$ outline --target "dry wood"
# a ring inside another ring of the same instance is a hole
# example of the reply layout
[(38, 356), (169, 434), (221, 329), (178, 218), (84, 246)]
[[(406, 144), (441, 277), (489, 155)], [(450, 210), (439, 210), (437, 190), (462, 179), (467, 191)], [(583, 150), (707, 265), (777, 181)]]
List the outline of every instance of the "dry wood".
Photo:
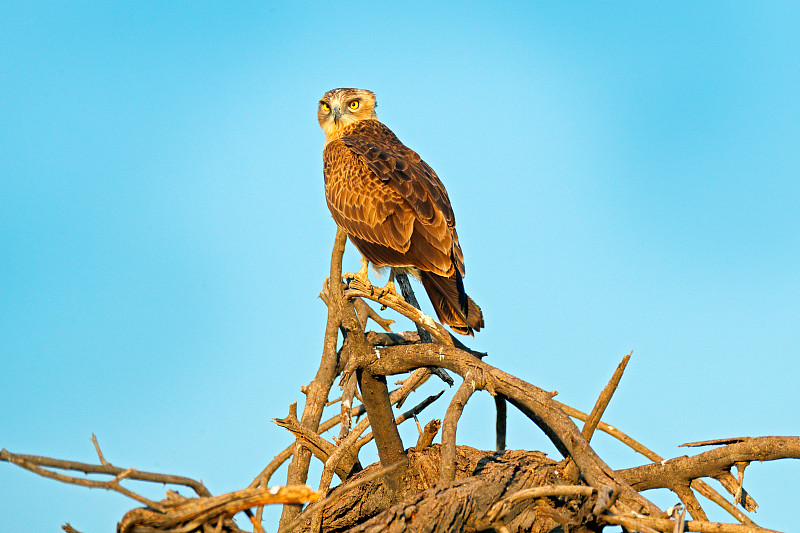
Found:
[[(118, 533), (139, 533), (159, 531), (175, 533), (195, 531), (204, 524), (213, 523), (228, 519), (238, 512), (261, 505), (280, 503), (290, 503), (299, 504), (316, 501), (320, 498), (320, 494), (305, 486), (297, 487), (282, 487), (246, 489), (226, 494), (204, 498), (184, 498), (174, 493), (168, 494), (168, 498), (160, 503), (164, 511), (156, 511), (152, 509), (140, 508), (129, 511), (118, 525)], [(234, 527), (232, 523), (227, 526), (229, 530)]]
[[(337, 229), (330, 265), (331, 276), (324, 285), (323, 292), (327, 293), (328, 313), (321, 362), (315, 378), (308, 387), (307, 397), (301, 421), (302, 425), (311, 431), (317, 432), (330, 389), (338, 373), (337, 343), (338, 331), (341, 321), (341, 315), (339, 304), (342, 300), (341, 263), (347, 236), (341, 229)], [(301, 446), (301, 442), (297, 440), (287, 476), (287, 485), (302, 485), (306, 483), (312, 453)], [(287, 523), (297, 516), (301, 510), (298, 506), (286, 505), (282, 511), (281, 523)]]
[(437, 419), (433, 419), (426, 424), (422, 432), (421, 431), (415, 449), (422, 449), (432, 445), (433, 440), (441, 427), (441, 420)]
[[(688, 443), (684, 446), (720, 446), (694, 456), (666, 460), (601, 419), (631, 355), (625, 357), (589, 415), (555, 401), (553, 395), (481, 361), (483, 354), (465, 347), (441, 325), (409, 304), (414, 293), (400, 281), (405, 298), (353, 282), (347, 287), (341, 280), (341, 262), (347, 236), (339, 230), (331, 257), (331, 273), (320, 296), (329, 308), (320, 366), (315, 379), (301, 390), (307, 396), (302, 418), (298, 420), (296, 404), (290, 407), (290, 416), (278, 421), (295, 435), (295, 443), (280, 452), (245, 490), (213, 497), (201, 483), (190, 479), (115, 467), (106, 460), (93, 434), (92, 439), (100, 464), (94, 465), (0, 451), (0, 459), (60, 481), (118, 491), (148, 506), (128, 512), (120, 524), (120, 533), (168, 532), (241, 532), (231, 517), (242, 510), (252, 520), (254, 533), (259, 532), (262, 506), (272, 503), (284, 503), (279, 531), (343, 532), (404, 531), (470, 532), (483, 530), (541, 532), (559, 529), (576, 533), (598, 532), (608, 525), (621, 525), (629, 531), (656, 532), (692, 531), (728, 533), (767, 533), (699, 478), (714, 477), (750, 511), (757, 505), (742, 487), (745, 467), (752, 461), (800, 458), (800, 437), (741, 437)], [(468, 400), (476, 390), (486, 390), (496, 398), (498, 449), (505, 448), (505, 402), (515, 405), (547, 435), (566, 460), (556, 464), (537, 451), (484, 452), (456, 445), (458, 420)], [(442, 368), (459, 374), (464, 380), (450, 402), (442, 427), (442, 445), (431, 444), (440, 424), (433, 419), (421, 433), (416, 447), (405, 452), (396, 425), (415, 416), (440, 395), (432, 396), (396, 418), (391, 405), (400, 406), (419, 385)], [(606, 465), (588, 443), (595, 429), (606, 431), (654, 463), (616, 471)], [(125, 478), (189, 486), (202, 497), (187, 499), (169, 490), (166, 500), (154, 502), (121, 486)], [(305, 487), (265, 488), (275, 470), (291, 457), (288, 480), (304, 486), (312, 453), (325, 463), (317, 492)], [(673, 490), (686, 506), (667, 515), (636, 491), (664, 487)], [(365, 300), (389, 307), (414, 321), (419, 332), (390, 333), (390, 320), (379, 315)], [(706, 496), (736, 517), (742, 524), (709, 523), (693, 489)], [(381, 463), (359, 471), (358, 452), (375, 434)], [(412, 375), (389, 395), (385, 377), (413, 371)], [(105, 481), (67, 476), (52, 469), (114, 476)], [(329, 403), (330, 390), (338, 374), (343, 392), (339, 399)], [(340, 402), (337, 415), (321, 424), (324, 407)], [(335, 445), (320, 435), (338, 424), (341, 428)], [(387, 332), (364, 332), (370, 318)], [(300, 515), (301, 503), (313, 501), (328, 491), (328, 498), (312, 504)], [(363, 405), (353, 406), (357, 382), (361, 388)], [(335, 471), (343, 481), (335, 490), (328, 490)], [(419, 343), (429, 333), (437, 344)], [(581, 431), (570, 417), (586, 421)], [(368, 414), (353, 427), (350, 418)], [(682, 524), (687, 509), (694, 519)], [(730, 473), (735, 465), (739, 479)], [(372, 425), (373, 433), (361, 436)], [(64, 531), (76, 531), (67, 524)]]
[[(591, 441), (592, 436), (604, 413), (618, 385), (633, 352), (625, 356), (618, 366), (609, 382), (601, 393), (596, 402), (592, 411), (587, 418), (581, 432), (587, 441)], [(571, 460), (565, 469), (565, 478), (573, 483), (577, 481), (579, 472), (574, 462)]]
[(601, 420), (602, 416), (619, 384), (620, 380), (633, 352), (625, 356), (618, 366), (609, 382), (600, 395), (582, 430), (583, 435), (587, 441), (590, 441), (597, 426)]
[[(344, 531), (358, 532), (378, 530), (387, 531), (475, 531), (493, 503), (505, 496), (523, 489), (549, 484), (556, 481), (557, 464), (539, 452), (507, 451), (501, 454), (480, 451), (461, 446), (457, 448), (456, 480), (447, 486), (436, 485), (441, 457), (439, 444), (421, 449), (409, 449), (409, 465), (404, 481), (405, 496), (402, 502), (387, 509), (385, 496), (386, 490), (378, 478), (326, 506), (321, 532)], [(520, 527), (519, 531), (550, 531), (557, 523), (541, 515), (537, 509), (524, 504), (516, 504), (507, 519), (508, 524)], [(354, 482), (362, 476), (367, 476), (374, 465), (353, 477)], [(553, 502), (545, 502), (546, 506), (551, 507)], [(300, 532), (309, 531), (299, 527)]]
[(464, 380), (451, 401), (446, 412), (442, 428), (442, 465), (440, 471), (440, 483), (445, 484), (452, 482), (455, 477), (456, 439), (457, 424), (460, 417), (467, 402), (476, 389), (476, 384), (470, 377), (469, 372), (464, 376)]
[[(392, 391), (390, 395), (390, 401), (399, 407), (406, 398), (430, 376), (430, 372), (426, 369), (418, 369), (408, 378), (402, 381), (400, 387)], [(257, 486), (267, 486), (271, 477), (278, 468), (287, 460), (291, 457), (294, 452), (296, 446), (294, 443), (278, 453), (250, 484), (248, 488), (253, 488)], [(340, 416), (338, 415), (320, 424), (319, 432), (320, 434), (334, 427), (340, 421)], [(359, 405), (352, 408), (351, 412), (351, 416), (356, 417), (363, 415), (366, 411), (363, 405)]]
[[(640, 531), (639, 526), (647, 526), (653, 531), (667, 533), (673, 533), (675, 525), (673, 520), (668, 519), (645, 517), (631, 517), (619, 515), (603, 515), (602, 520), (603, 523), (613, 525), (621, 525), (632, 531)], [(693, 520), (685, 521), (685, 530), (690, 532), (709, 533), (781, 533), (773, 530), (742, 524), (731, 524)]]
[[(321, 462), (325, 463), (329, 458), (339, 447), (325, 439), (308, 428), (302, 425), (296, 417), (296, 413), (291, 412), (286, 418), (272, 420), (278, 425), (292, 432), (298, 440), (306, 448), (312, 452)], [(354, 471), (362, 469), (355, 454), (350, 454), (347, 460), (342, 463), (335, 471), (338, 476), (344, 480)]]
[[(692, 488), (721, 507), (743, 524), (756, 525), (752, 520), (705, 482), (699, 479), (695, 479), (690, 483)], [(618, 429), (601, 421), (598, 425), (599, 429), (614, 437), (634, 450), (654, 462), (662, 462), (664, 458), (646, 447)], [(588, 419), (588, 415), (576, 409), (556, 401), (560, 408), (571, 417), (584, 421)], [(743, 492), (744, 507), (750, 511), (754, 511), (758, 506), (751, 496)], [(733, 479), (729, 472), (716, 477), (726, 488), (732, 486)]]
[(430, 334), (436, 342), (447, 345), (454, 345), (450, 335), (443, 326), (396, 294), (390, 293), (382, 293), (378, 291), (374, 291), (371, 286), (364, 286), (359, 280), (353, 279), (349, 284), (345, 295), (351, 298), (359, 297), (372, 300), (384, 306), (390, 307), (412, 321)]
[(728, 438), (716, 439), (680, 444), (679, 447), (697, 447), (715, 445), (723, 445), (730, 444), (738, 442), (742, 442), (748, 439), (750, 437), (735, 437), (733, 438)]
[[(27, 465), (41, 467), (32, 471), (48, 477), (53, 472), (43, 473), (44, 467), (56, 468), (62, 470), (72, 470), (86, 473), (103, 474), (117, 476), (124, 474), (127, 479), (131, 479), (152, 482), (187, 486), (200, 496), (210, 496), (208, 489), (200, 482), (187, 477), (165, 474), (148, 472), (134, 469), (117, 467), (110, 464), (98, 465), (66, 460), (62, 460), (39, 456), (13, 453), (3, 449), (0, 453), (0, 460), (13, 463), (30, 470)], [(82, 478), (75, 478), (84, 481), (89, 481)]]
[(407, 372), (421, 366), (439, 365), (473, 381), (476, 389), (482, 389), (494, 394), (500, 393), (518, 407), (544, 431), (558, 449), (574, 459), (584, 477), (595, 487), (609, 486), (620, 492), (620, 496), (640, 511), (645, 510), (651, 514), (659, 514), (658, 508), (624, 483), (618, 481), (613, 470), (600, 459), (568, 416), (554, 404), (549, 393), (491, 366), (463, 351), (450, 346), (438, 345), (403, 345), (376, 349), (376, 354), (368, 354), (365, 361), (350, 361), (351, 365), (361, 366), (374, 374), (389, 375)]
[(506, 426), (507, 422), (507, 404), (506, 399), (500, 394), (494, 396), (494, 400), (496, 409), (496, 422), (495, 426), (496, 434), (496, 451), (504, 451), (506, 448), (506, 434), (507, 430)]
[(678, 484), (687, 484), (692, 480), (702, 477), (714, 477), (724, 472), (729, 472), (736, 462), (751, 461), (765, 461), (790, 458), (800, 458), (800, 437), (754, 437), (693, 456), (685, 456), (618, 471), (619, 475), (626, 479), (629, 484), (638, 490), (645, 490), (653, 488), (669, 487)]
[[(405, 454), (404, 447), (394, 420), (385, 377), (372, 375), (369, 371), (358, 370), (357, 375), (362, 394), (363, 402), (367, 410), (381, 465), (385, 468), (405, 461)], [(388, 480), (391, 488), (398, 488), (403, 471), (399, 469), (391, 472)]]

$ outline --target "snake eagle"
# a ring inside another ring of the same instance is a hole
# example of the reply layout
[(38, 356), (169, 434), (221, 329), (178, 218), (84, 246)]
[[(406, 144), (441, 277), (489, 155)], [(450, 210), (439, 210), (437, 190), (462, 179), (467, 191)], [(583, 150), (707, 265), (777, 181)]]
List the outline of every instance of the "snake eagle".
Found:
[(318, 104), (318, 120), (326, 135), (323, 157), (325, 188), (327, 203), (336, 224), (344, 230), (363, 256), (364, 264), (357, 276), (367, 283), (367, 262), (377, 267), (392, 267), (388, 288), (393, 291), (393, 278), (396, 271), (409, 272), (421, 281), (428, 294), (439, 320), (460, 334), (471, 335), (485, 326), (481, 309), (465, 292), (462, 279), (465, 273), (463, 255), (456, 231), (454, 213), (444, 186), (432, 168), (415, 152), (404, 145), (387, 126), (377, 120), (375, 94), (363, 89), (339, 88), (326, 92)]

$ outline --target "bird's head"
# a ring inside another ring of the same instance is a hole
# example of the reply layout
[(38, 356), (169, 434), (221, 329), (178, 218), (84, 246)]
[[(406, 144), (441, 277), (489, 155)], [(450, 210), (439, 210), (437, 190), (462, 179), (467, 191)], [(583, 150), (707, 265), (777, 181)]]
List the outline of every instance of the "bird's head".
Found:
[(358, 121), (376, 118), (375, 107), (377, 106), (374, 93), (367, 90), (352, 88), (337, 88), (329, 91), (324, 94), (318, 105), (318, 120), (328, 139), (335, 137), (345, 127)]

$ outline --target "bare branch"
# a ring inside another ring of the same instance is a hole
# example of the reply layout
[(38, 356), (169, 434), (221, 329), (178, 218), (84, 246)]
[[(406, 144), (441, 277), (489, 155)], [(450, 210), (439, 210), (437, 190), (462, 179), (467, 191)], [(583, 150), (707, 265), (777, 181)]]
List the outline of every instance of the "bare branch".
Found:
[(620, 381), (623, 373), (627, 365), (633, 352), (625, 356), (618, 366), (609, 382), (600, 395), (583, 428), (582, 433), (586, 440), (590, 441), (594, 432)]
[(589, 497), (597, 491), (592, 487), (573, 485), (550, 485), (520, 490), (512, 494), (493, 504), (484, 517), (485, 523), (492, 523), (502, 518), (507, 514), (514, 503), (528, 499), (558, 496), (580, 496)]
[(345, 493), (355, 489), (377, 478), (391, 473), (397, 469), (403, 467), (403, 462), (399, 462), (389, 467), (379, 469), (358, 479), (358, 480), (351, 483), (341, 485), (325, 498), (310, 505), (293, 521), (283, 526), (279, 527), (278, 533), (284, 533), (295, 530), (300, 524), (319, 509), (323, 508), (329, 503), (340, 497)]
[[(592, 436), (604, 413), (617, 387), (629, 360), (633, 352), (625, 356), (618, 366), (609, 382), (601, 393), (596, 402), (592, 411), (586, 420), (582, 430), (582, 434), (587, 441), (591, 441)], [(574, 462), (570, 462), (565, 469), (565, 478), (571, 482), (577, 482), (578, 478), (578, 472)]]
[(442, 446), (440, 475), (439, 479), (440, 483), (445, 484), (452, 482), (455, 478), (456, 462), (456, 438), (457, 424), (465, 405), (478, 386), (475, 380), (467, 373), (464, 380), (451, 401), (446, 412), (444, 419), (442, 433)]
[(375, 349), (380, 353), (374, 354), (368, 360), (355, 363), (377, 374), (387, 375), (406, 372), (417, 367), (436, 365), (444, 367), (464, 377), (469, 374), (476, 383), (476, 388), (482, 388), (493, 394), (499, 393), (507, 397), (542, 429), (558, 448), (574, 458), (584, 476), (594, 487), (609, 486), (620, 493), (620, 497), (653, 515), (660, 512), (657, 507), (625, 484), (618, 481), (613, 470), (600, 459), (571, 420), (554, 402), (549, 393), (489, 365), (465, 352), (449, 346), (439, 345), (406, 345)]
[[(343, 230), (338, 227), (331, 256), (330, 269), (330, 276), (323, 288), (323, 300), (327, 302), (328, 312), (321, 362), (315, 378), (308, 387), (307, 398), (301, 421), (302, 425), (312, 431), (317, 432), (329, 392), (339, 370), (338, 366), (337, 347), (339, 328), (341, 321), (341, 313), (339, 305), (343, 289), (341, 281), (342, 262), (347, 236)], [(287, 474), (287, 485), (302, 485), (306, 483), (311, 456), (310, 452), (302, 448), (298, 440)], [(296, 506), (285, 506), (279, 523), (284, 524), (293, 520), (301, 510)]]
[(102, 465), (109, 466), (111, 465), (105, 460), (105, 459), (101, 451), (95, 434), (93, 432), (91, 438), (95, 448), (97, 454), (100, 461)]
[(506, 448), (506, 435), (507, 413), (507, 406), (506, 399), (500, 394), (494, 396), (494, 400), (496, 408), (496, 451), (504, 451)]
[(714, 477), (729, 471), (736, 462), (751, 461), (765, 461), (790, 458), (800, 458), (800, 437), (756, 437), (715, 449), (693, 456), (684, 456), (660, 462), (618, 471), (619, 475), (623, 477), (637, 490), (675, 486), (683, 482), (687, 484), (692, 480), (702, 477)]
[[(209, 492), (202, 483), (187, 477), (155, 473), (117, 467), (109, 464), (101, 465), (95, 465), (73, 461), (61, 460), (46, 457), (20, 454), (15, 454), (4, 449), (0, 453), (0, 460), (7, 461), (46, 477), (69, 483), (100, 488), (110, 488), (110, 482), (103, 482), (81, 478), (75, 478), (50, 471), (43, 467), (84, 472), (86, 474), (100, 474), (116, 476), (128, 472), (126, 478), (131, 479), (165, 484), (182, 485), (191, 488), (200, 496), (211, 496)], [(134, 498), (143, 503), (148, 504), (140, 498)]]
[[(705, 482), (700, 479), (696, 479), (691, 482), (691, 487), (720, 506), (743, 524), (756, 525), (748, 516), (743, 513)], [(601, 421), (598, 425), (598, 428), (617, 439), (653, 462), (660, 462), (665, 459), (661, 456), (635, 440), (615, 427)], [(565, 413), (574, 418), (584, 421), (588, 419), (588, 415), (563, 403), (554, 401)], [(733, 487), (736, 482), (729, 472), (721, 475), (716, 478), (734, 495)], [(757, 503), (745, 491), (743, 495), (745, 508), (750, 511), (754, 511), (757, 507)]]
[[(622, 525), (627, 529), (633, 531), (647, 531), (640, 526), (646, 526), (648, 531), (659, 531), (665, 533), (674, 533), (675, 521), (667, 519), (644, 517), (629, 517), (627, 516), (606, 514), (601, 516), (602, 523), (613, 525)], [(781, 533), (776, 531), (749, 525), (712, 522), (693, 520), (685, 522), (686, 531), (704, 533)]]
[(155, 512), (149, 509), (135, 509), (127, 513), (118, 526), (118, 533), (134, 533), (140, 530), (190, 531), (216, 520), (229, 518), (238, 512), (261, 505), (280, 503), (285, 504), (289, 503), (300, 504), (318, 500), (321, 495), (305, 486), (297, 487), (281, 487), (246, 489), (234, 492), (206, 498), (183, 498), (173, 493), (168, 495), (168, 499), (161, 503), (162, 512)]
[(437, 342), (447, 345), (453, 345), (450, 335), (443, 326), (407, 302), (398, 295), (387, 293), (383, 294), (370, 290), (372, 288), (363, 286), (358, 280), (354, 279), (350, 283), (345, 295), (349, 297), (359, 297), (369, 299), (391, 308), (411, 320), (425, 330), (428, 331)]
[(294, 445), (292, 445), (281, 451), (259, 474), (250, 484), (247, 488), (254, 488), (260, 486), (268, 486), (271, 477), (280, 466), (292, 456)]
[(750, 437), (735, 437), (733, 438), (727, 438), (717, 439), (702, 441), (680, 444), (679, 447), (693, 447), (725, 445), (739, 442), (743, 442)]

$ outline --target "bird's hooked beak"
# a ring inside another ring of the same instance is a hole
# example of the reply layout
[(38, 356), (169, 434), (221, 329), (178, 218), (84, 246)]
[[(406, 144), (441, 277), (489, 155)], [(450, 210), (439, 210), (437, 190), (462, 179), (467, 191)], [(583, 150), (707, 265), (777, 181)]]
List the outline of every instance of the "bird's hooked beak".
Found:
[(332, 109), (334, 124), (337, 125), (342, 115), (342, 114), (341, 110), (339, 106), (334, 106)]

